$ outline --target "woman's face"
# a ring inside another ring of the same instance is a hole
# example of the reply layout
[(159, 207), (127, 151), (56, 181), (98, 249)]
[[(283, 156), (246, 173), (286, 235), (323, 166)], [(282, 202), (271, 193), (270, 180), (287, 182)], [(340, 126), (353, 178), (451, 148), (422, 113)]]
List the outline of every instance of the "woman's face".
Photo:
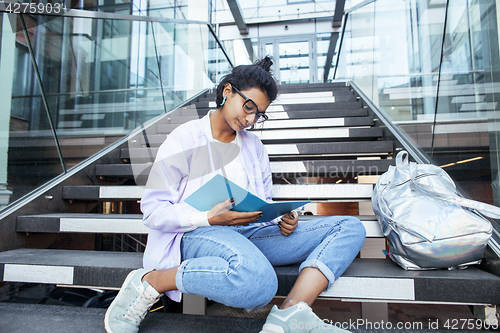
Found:
[[(248, 114), (243, 110), (243, 106), (245, 99), (232, 89), (230, 84), (227, 84), (223, 92), (223, 96), (227, 96), (227, 98), (223, 108), (224, 117), (228, 125), (235, 131), (240, 131), (251, 126), (255, 123), (255, 114)], [(258, 108), (258, 112), (264, 112), (270, 104), (267, 94), (258, 88), (252, 88), (245, 90), (241, 90), (241, 93), (254, 102)]]

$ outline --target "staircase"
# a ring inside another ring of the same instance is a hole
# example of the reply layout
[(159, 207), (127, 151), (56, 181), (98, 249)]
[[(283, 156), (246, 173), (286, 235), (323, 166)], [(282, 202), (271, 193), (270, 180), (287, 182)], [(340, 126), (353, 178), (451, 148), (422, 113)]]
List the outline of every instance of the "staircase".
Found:
[[(403, 271), (384, 257), (385, 242), (371, 207), (372, 186), (381, 174), (394, 164), (395, 143), (384, 138), (383, 129), (373, 114), (346, 83), (281, 85), (281, 93), (267, 111), (269, 119), (262, 127), (258, 126), (252, 131), (260, 137), (269, 154), (273, 176), (273, 200), (313, 200), (301, 211), (300, 220), (307, 220), (320, 215), (357, 215), (367, 229), (367, 240), (358, 257), (336, 284), (321, 296), (336, 299), (391, 301), (466, 302), (477, 304), (496, 304), (498, 297), (490, 288), (477, 288), (473, 294), (454, 297), (446, 273), (416, 274)], [(170, 132), (181, 123), (204, 115), (214, 106), (215, 94), (206, 94), (190, 106), (174, 111), (129, 140), (128, 145), (124, 145), (82, 172), (77, 181), (67, 182), (44, 197), (53, 196), (60, 203), (41, 208), (40, 200), (37, 207), (41, 213), (17, 215), (16, 228), (17, 235), (61, 235), (68, 245), (50, 249), (20, 248), (0, 253), (0, 268), (5, 282), (39, 283), (88, 288), (115, 289), (120, 287), (129, 271), (142, 266), (142, 254), (148, 229), (142, 224), (139, 203), (145, 182), (158, 147)], [(284, 296), (289, 292), (297, 276), (297, 266), (276, 267), (280, 283), (277, 295)], [(458, 272), (462, 285), (477, 284), (475, 274), (483, 274), (483, 283), (490, 283), (500, 291), (500, 278), (471, 267), (466, 273)], [(70, 244), (80, 237), (86, 237), (97, 246), (81, 246), (82, 250)]]

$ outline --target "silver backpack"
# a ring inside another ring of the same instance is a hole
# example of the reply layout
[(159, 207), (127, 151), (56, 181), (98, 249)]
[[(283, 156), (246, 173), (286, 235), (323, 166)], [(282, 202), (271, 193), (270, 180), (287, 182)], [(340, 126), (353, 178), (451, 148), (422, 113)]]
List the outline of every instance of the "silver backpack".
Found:
[(407, 151), (401, 151), (396, 158), (396, 166), (390, 166), (388, 171), (381, 176), (375, 186), (372, 198), (372, 205), (384, 235), (388, 239), (390, 247), (389, 257), (406, 270), (415, 270), (445, 268), (453, 269), (480, 263), (483, 257), (486, 246), (492, 234), (492, 224), (480, 214), (491, 217), (500, 218), (500, 208), (494, 206), (460, 197), (457, 193), (455, 184), (448, 174), (436, 165), (409, 163)]

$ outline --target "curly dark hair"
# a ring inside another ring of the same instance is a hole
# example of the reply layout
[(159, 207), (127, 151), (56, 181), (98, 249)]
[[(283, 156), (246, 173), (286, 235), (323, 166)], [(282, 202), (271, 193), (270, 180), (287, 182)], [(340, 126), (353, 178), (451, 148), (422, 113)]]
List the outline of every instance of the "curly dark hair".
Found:
[(266, 93), (271, 103), (275, 100), (278, 94), (278, 88), (275, 80), (272, 76), (270, 70), (273, 63), (272, 59), (268, 56), (267, 56), (251, 65), (241, 65), (233, 68), (232, 72), (224, 76), (218, 86), (216, 100), (217, 108), (220, 108), (223, 98), (223, 91), (228, 82), (233, 86), (237, 87), (240, 90), (247, 90), (251, 88), (257, 88)]

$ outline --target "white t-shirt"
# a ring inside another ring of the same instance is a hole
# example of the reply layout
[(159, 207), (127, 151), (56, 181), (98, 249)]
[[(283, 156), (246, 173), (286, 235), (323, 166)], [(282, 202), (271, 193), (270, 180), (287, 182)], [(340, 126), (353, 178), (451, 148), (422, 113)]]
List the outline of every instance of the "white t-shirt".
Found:
[(221, 170), (221, 174), (226, 176), (229, 180), (250, 192), (256, 194), (252, 187), (249, 181), (245, 166), (244, 166), (241, 155), (242, 142), (241, 141), (240, 133), (236, 131), (236, 135), (234, 140), (228, 143), (225, 143), (215, 139), (211, 136), (210, 141), (217, 142), (217, 146), (220, 153), (224, 154), (224, 150), (228, 152), (224, 156), (230, 156), (235, 154), (235, 145), (238, 147), (237, 152), (238, 155), (227, 164), (222, 166), (225, 170)]
[[(241, 187), (246, 189), (250, 191), (249, 181), (245, 169), (245, 167), (242, 161), (239, 153), (237, 157), (232, 160), (228, 165), (222, 166), (228, 179)], [(228, 145), (233, 144), (239, 145), (241, 153), (241, 140), (237, 131), (235, 140), (229, 143), (225, 143)]]

